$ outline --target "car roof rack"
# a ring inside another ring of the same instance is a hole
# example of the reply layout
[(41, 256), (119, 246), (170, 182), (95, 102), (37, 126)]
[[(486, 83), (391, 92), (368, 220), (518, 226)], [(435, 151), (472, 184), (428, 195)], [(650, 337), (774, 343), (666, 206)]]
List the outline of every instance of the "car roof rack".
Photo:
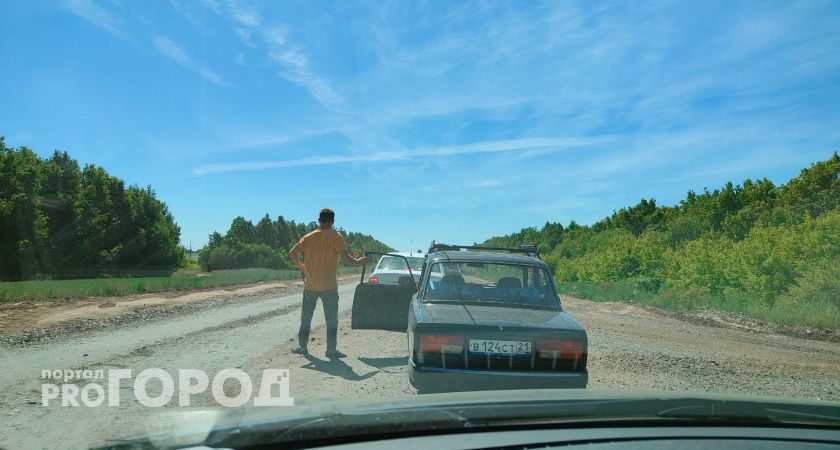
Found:
[(524, 244), (517, 247), (497, 247), (458, 245), (439, 243), (432, 241), (431, 245), (427, 253), (431, 253), (439, 251), (461, 251), (465, 250), (482, 251), (506, 251), (512, 253), (521, 253), (527, 256), (539, 258), (539, 252), (538, 247), (534, 244)]

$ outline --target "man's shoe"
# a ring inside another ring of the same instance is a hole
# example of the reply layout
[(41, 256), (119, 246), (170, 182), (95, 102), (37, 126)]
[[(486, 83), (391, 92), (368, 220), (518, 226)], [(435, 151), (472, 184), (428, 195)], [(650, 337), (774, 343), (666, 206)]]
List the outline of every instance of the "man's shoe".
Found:
[(294, 354), (304, 355), (308, 354), (308, 351), (306, 347), (298, 347), (292, 350), (293, 355)]
[(327, 358), (334, 359), (341, 358), (345, 358), (347, 355), (340, 352), (341, 351), (335, 350), (327, 350), (325, 354)]

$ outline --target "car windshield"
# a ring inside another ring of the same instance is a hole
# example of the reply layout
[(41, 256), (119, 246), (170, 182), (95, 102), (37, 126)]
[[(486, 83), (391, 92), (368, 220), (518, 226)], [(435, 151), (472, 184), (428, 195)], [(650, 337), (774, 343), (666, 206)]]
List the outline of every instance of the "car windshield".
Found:
[(501, 306), (521, 306), (538, 308), (559, 309), (559, 302), (551, 283), (549, 273), (542, 267), (530, 265), (472, 262), (437, 262), (432, 267), (432, 272), (441, 271), (442, 277), (427, 277), (424, 299), (428, 301), (454, 301)]
[[(840, 0), (0, 0), (0, 361), (0, 450), (136, 446), (125, 439), (150, 434), (215, 437), (210, 428), (230, 417), (229, 433), (245, 435), (273, 421), (299, 420), (284, 439), (311, 425), (307, 414), (329, 415), (320, 425), (363, 418), (342, 409), (368, 408), (363, 417), (399, 421), (379, 406), (419, 407), (434, 428), (435, 416), (470, 428), (498, 423), (458, 415), (460, 402), (493, 402), (521, 398), (641, 396), (654, 402), (677, 395), (660, 419), (715, 412), (686, 399), (701, 396), (779, 398), (795, 403), (840, 402)], [(527, 407), (517, 407), (500, 427), (531, 429)], [(331, 434), (322, 444), (357, 442)], [(175, 446), (215, 447), (213, 443), (179, 442)], [(743, 423), (731, 416), (717, 420), (723, 426)], [(392, 436), (360, 425), (355, 432)], [(587, 412), (607, 417), (609, 408)]]
[(412, 271), (421, 272), (424, 260), (425, 259), (416, 257), (408, 257), (406, 258), (394, 256), (388, 256), (386, 255), (381, 258), (377, 268), (379, 270), (407, 270), (406, 259), (411, 266)]

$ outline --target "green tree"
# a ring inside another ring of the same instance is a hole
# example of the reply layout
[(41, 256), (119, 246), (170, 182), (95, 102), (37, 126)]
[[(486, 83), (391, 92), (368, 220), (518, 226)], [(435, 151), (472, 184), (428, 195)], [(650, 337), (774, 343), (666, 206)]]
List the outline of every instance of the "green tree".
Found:
[[(317, 225), (313, 222), (306, 224), (287, 221), (281, 216), (274, 222), (267, 213), (255, 226), (251, 222), (240, 216), (234, 219), (225, 235), (215, 232), (209, 236), (208, 243), (199, 253), (199, 263), (206, 270), (233, 269), (254, 267), (275, 268), (289, 268), (293, 267), (287, 256), (288, 250), (305, 234), (315, 229)], [(344, 237), (348, 249), (353, 250), (383, 252), (393, 251), (392, 249), (368, 235), (337, 229)]]
[(136, 270), (168, 271), (174, 269), (183, 257), (183, 251), (179, 246), (180, 230), (164, 204), (157, 200), (151, 188), (126, 187), (123, 181), (110, 175), (102, 168), (89, 165), (80, 170), (78, 164), (65, 152), (54, 152), (50, 158), (43, 159), (26, 147), (8, 148), (0, 137), (0, 231), (3, 237), (0, 241), (0, 279), (9, 280), (25, 279), (38, 275), (62, 277), (91, 276), (117, 271)]
[(777, 186), (767, 179), (745, 180), (739, 185), (731, 182), (718, 189), (705, 189), (700, 193), (690, 192), (675, 206), (658, 206), (652, 198), (621, 210), (591, 226), (582, 226), (572, 222), (563, 230), (546, 226), (535, 235), (535, 228), (526, 228), (510, 235), (493, 237), (486, 242), (514, 244), (526, 239), (553, 244), (550, 251), (544, 252), (560, 283), (592, 283), (605, 286), (614, 283), (637, 286), (660, 293), (667, 302), (676, 301), (689, 306), (697, 304), (698, 295), (724, 305), (735, 303), (766, 311), (781, 301), (787, 308), (785, 314), (794, 313), (793, 307), (810, 308), (813, 316), (840, 317), (837, 303), (830, 300), (836, 287), (830, 280), (840, 263), (840, 158), (835, 152), (828, 160), (815, 163), (785, 184)]
[(46, 216), (39, 207), (41, 200), (41, 184), (43, 180), (43, 170), (40, 158), (30, 149), (23, 147), (17, 150), (6, 147), (4, 141), (0, 138), (0, 231), (3, 237), (0, 247), (0, 276), (7, 279), (21, 279), (35, 275), (46, 265), (44, 260), (47, 246), (46, 239), (48, 235)]
[(261, 244), (262, 244), (274, 249), (279, 248), (275, 229), (275, 225), (267, 213), (257, 224), (254, 231), (255, 235), (255, 242)]

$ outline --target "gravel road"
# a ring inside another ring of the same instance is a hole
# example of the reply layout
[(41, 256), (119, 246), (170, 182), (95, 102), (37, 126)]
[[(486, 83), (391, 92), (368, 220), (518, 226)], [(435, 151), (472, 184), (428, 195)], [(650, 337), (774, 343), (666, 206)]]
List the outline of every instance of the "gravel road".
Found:
[[(224, 368), (242, 368), (256, 380), (264, 368), (290, 368), (291, 395), (297, 400), (307, 399), (411, 396), (417, 393), (407, 382), (405, 333), (350, 330), (349, 315), (354, 284), (341, 285), (339, 346), (349, 357), (333, 361), (325, 359), (323, 313), (320, 304), (316, 310), (309, 356), (291, 354), (299, 321), (300, 292), (290, 289), (282, 293), (218, 299), (175, 308), (138, 310), (109, 322), (97, 322), (95, 327), (69, 323), (35, 341), (5, 340), (0, 346), (0, 423), (0, 448), (60, 448), (84, 446), (108, 436), (115, 438), (141, 434), (145, 423), (160, 415), (162, 409), (142, 407), (135, 400), (129, 385), (122, 388), (120, 407), (74, 408), (41, 405), (41, 369), (131, 369), (134, 375), (145, 368), (161, 368), (175, 375), (178, 368), (198, 368), (213, 374)], [(726, 326), (711, 326), (688, 322), (650, 308), (624, 303), (600, 303), (564, 297), (564, 307), (584, 324), (590, 337), (590, 389), (702, 391), (777, 396), (840, 401), (840, 344)], [(191, 399), (194, 406), (215, 406), (210, 394), (198, 394)], [(150, 396), (160, 386), (150, 383)]]

